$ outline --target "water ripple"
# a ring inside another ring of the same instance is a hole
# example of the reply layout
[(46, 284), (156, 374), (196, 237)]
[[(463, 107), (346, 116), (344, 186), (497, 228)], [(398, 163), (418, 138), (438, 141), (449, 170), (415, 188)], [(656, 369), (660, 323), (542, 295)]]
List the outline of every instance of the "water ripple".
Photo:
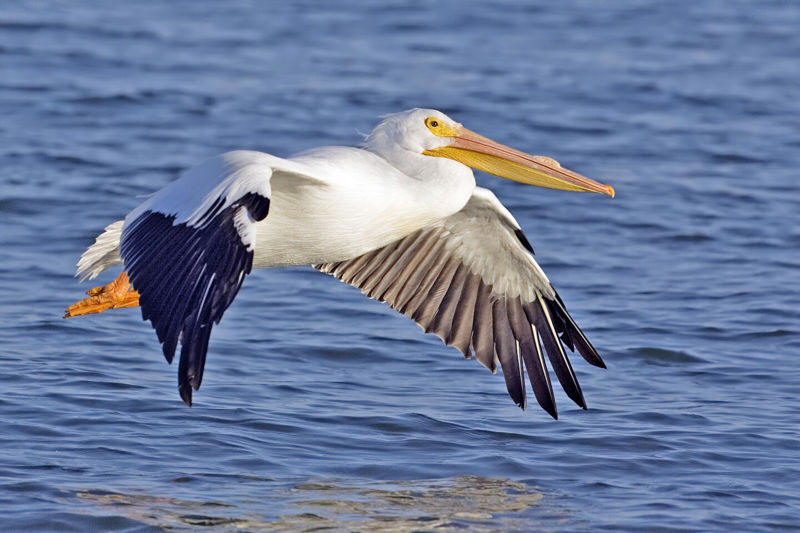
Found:
[[(703, 1), (695, 4), (622, 2), (596, 7), (571, 3), (527, 4), (499, 0), (480, 4), (338, 3), (334, 5), (224, 3), (125, 3), (108, 10), (92, 4), (8, 3), (0, 17), (2, 76), (0, 83), (0, 244), (4, 253), (0, 268), (0, 508), (8, 530), (371, 530), (757, 531), (795, 528), (800, 521), (797, 419), (800, 340), (797, 179), (798, 11), (792, 3)], [(253, 273), (212, 337), (207, 372), (193, 408), (184, 407), (176, 392), (175, 369), (164, 362), (156, 337), (134, 309), (64, 322), (60, 312), (88, 288), (72, 279), (76, 259), (99, 231), (188, 166), (228, 149), (249, 148), (284, 155), (321, 144), (357, 144), (379, 115), (414, 106), (435, 106), (491, 138), (556, 160), (617, 187), (616, 200), (529, 188), (479, 173), (477, 181), (495, 192), (525, 230), (545, 271), (610, 367), (603, 372), (571, 357), (590, 409), (585, 412), (556, 390), (560, 419), (552, 422), (532, 405), (524, 412), (510, 404), (501, 375), (493, 375), (377, 302), (306, 267)]]

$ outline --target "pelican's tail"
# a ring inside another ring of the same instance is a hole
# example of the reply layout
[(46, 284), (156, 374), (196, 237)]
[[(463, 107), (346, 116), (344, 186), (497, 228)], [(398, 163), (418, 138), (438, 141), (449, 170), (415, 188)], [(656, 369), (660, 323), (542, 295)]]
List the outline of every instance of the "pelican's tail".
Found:
[(124, 220), (119, 220), (106, 227), (103, 233), (98, 236), (95, 241), (82, 255), (77, 264), (77, 268), (76, 277), (80, 277), (81, 281), (88, 279), (95, 279), (100, 273), (113, 266), (123, 264), (119, 251), (119, 246)]

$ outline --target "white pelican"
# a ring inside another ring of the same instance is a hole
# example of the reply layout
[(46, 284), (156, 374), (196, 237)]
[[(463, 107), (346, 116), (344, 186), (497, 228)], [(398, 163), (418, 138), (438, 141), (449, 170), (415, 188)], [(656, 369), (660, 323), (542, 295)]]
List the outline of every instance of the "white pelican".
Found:
[(67, 308), (66, 317), (141, 305), (143, 319), (151, 321), (169, 363), (181, 344), (178, 383), (180, 396), (188, 406), (201, 383), (210, 333), (238, 292), (244, 278), (252, 269), (307, 264), (358, 288), (369, 297), (383, 301), (470, 358), (472, 354), (494, 373), (500, 364), (510, 396), (519, 407), (526, 408), (525, 368), (538, 403), (554, 418), (558, 417), (544, 353), (548, 356), (557, 377), (568, 396), (585, 410), (586, 404), (564, 347), (576, 350), (592, 365), (605, 367), (603, 361), (565, 309), (565, 305), (533, 257), (533, 249), (513, 217), (489, 190), (477, 187), (470, 167), (523, 183), (556, 189), (614, 194), (614, 189), (566, 169), (550, 158), (525, 154), (476, 134), (437, 110), (415, 109), (387, 116), (366, 138), (363, 147), (321, 147), (285, 159), (254, 151), (232, 151), (197, 166), (154, 194), (119, 221), (109, 225), (79, 260), (77, 276), (92, 278), (115, 264), (125, 268), (115, 282), (88, 291), (89, 297)]

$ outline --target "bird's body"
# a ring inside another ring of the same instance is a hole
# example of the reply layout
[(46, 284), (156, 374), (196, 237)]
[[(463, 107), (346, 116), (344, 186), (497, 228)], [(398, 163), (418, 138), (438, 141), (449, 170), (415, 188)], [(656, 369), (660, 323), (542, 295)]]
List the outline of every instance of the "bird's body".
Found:
[(476, 183), (470, 169), (446, 180), (424, 180), (411, 178), (371, 151), (347, 147), (327, 147), (309, 151), (289, 159), (306, 175), (320, 177), (317, 181), (290, 174), (273, 176), (269, 216), (257, 224), (257, 245), (254, 260), (254, 268), (313, 264), (346, 260), (385, 245), (456, 212), (465, 205)]
[[(152, 321), (169, 362), (180, 344), (179, 388), (185, 403), (191, 403), (191, 391), (200, 385), (211, 328), (230, 304), (250, 269), (309, 264), (361, 289), (366, 295), (384, 301), (445, 341), (493, 370), (502, 365), (510, 395), (519, 406), (526, 406), (523, 369), (527, 368), (538, 402), (556, 417), (545, 352), (568, 395), (584, 408), (585, 402), (561, 342), (578, 351), (591, 363), (601, 367), (603, 362), (572, 320), (554, 289), (533, 258), (532, 249), (516, 221), (489, 190), (476, 187), (472, 170), (463, 163), (518, 181), (556, 188), (613, 194), (613, 189), (561, 168), (554, 160), (520, 153), (470, 132), (438, 111), (419, 109), (389, 116), (367, 138), (363, 148), (329, 147), (316, 149), (285, 159), (253, 151), (232, 151), (191, 169), (108, 228), (82, 256), (78, 273), (89, 278), (118, 263), (125, 269), (112, 288), (90, 290), (91, 297), (68, 308), (67, 316), (141, 304), (143, 317)], [(127, 274), (137, 292), (128, 291)]]

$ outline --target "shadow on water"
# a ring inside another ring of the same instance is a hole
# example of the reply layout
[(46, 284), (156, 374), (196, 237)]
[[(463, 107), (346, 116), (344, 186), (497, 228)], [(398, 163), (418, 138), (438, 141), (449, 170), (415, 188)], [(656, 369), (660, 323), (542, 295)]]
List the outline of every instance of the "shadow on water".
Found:
[(539, 506), (542, 494), (521, 483), (506, 479), (471, 476), (460, 476), (448, 479), (387, 482), (372, 482), (356, 484), (342, 480), (312, 480), (289, 488), (276, 495), (283, 507), (274, 517), (256, 516), (240, 507), (213, 501), (193, 501), (135, 493), (130, 494), (89, 489), (78, 491), (75, 495), (84, 503), (89, 514), (105, 516), (115, 514), (154, 527), (167, 529), (198, 528), (223, 529), (315, 531), (331, 529), (340, 530), (375, 530), (399, 532), (428, 530), (447, 531), (527, 530), (532, 523), (524, 512)]

